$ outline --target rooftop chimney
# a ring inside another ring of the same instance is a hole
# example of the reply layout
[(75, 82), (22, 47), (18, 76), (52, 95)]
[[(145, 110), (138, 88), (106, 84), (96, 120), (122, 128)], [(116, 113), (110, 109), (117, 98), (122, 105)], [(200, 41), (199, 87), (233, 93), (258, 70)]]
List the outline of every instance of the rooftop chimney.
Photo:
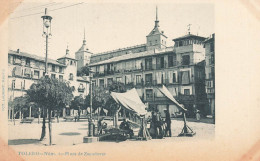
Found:
[(20, 53), (20, 49), (17, 49), (17, 53)]

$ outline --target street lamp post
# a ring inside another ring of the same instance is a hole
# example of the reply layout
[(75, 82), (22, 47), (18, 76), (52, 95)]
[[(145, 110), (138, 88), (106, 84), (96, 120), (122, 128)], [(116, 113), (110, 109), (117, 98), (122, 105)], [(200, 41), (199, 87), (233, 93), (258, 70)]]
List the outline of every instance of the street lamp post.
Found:
[[(50, 35), (51, 37), (51, 23), (52, 17), (48, 15), (47, 10), (47, 8), (45, 8), (45, 15), (40, 17), (43, 19), (43, 32), (42, 36), (44, 37), (45, 35), (46, 41), (46, 45), (45, 62), (45, 77), (48, 77), (48, 39)], [(45, 111), (44, 107), (42, 107), (43, 113), (43, 121), (42, 132), (41, 139), (39, 140), (43, 140), (45, 136), (46, 131), (45, 120)], [(50, 127), (51, 125), (49, 121), (49, 123), (49, 128), (52, 128)], [(50, 143), (51, 141), (51, 134), (50, 136)]]
[(47, 10), (47, 8), (45, 8), (45, 15), (41, 17), (43, 20), (43, 36), (45, 36), (46, 40), (46, 48), (45, 63), (45, 76), (49, 77), (48, 76), (48, 39), (50, 35), (51, 37), (51, 23), (52, 17), (48, 15)]
[(93, 127), (92, 114), (92, 92), (93, 94), (92, 87), (92, 81), (93, 73), (91, 69), (89, 71), (90, 85), (90, 118), (88, 124), (89, 122), (88, 128), (89, 126), (89, 131), (88, 136), (91, 137), (93, 136), (93, 132), (94, 128), (93, 130), (94, 125)]
[(98, 137), (93, 136), (94, 130), (94, 124), (92, 118), (92, 94), (93, 96), (92, 92), (93, 94), (92, 89), (92, 82), (93, 72), (90, 68), (89, 73), (90, 89), (89, 88), (90, 92), (90, 116), (88, 124), (88, 136), (87, 136), (83, 138), (83, 142), (86, 143), (96, 142), (98, 141)]

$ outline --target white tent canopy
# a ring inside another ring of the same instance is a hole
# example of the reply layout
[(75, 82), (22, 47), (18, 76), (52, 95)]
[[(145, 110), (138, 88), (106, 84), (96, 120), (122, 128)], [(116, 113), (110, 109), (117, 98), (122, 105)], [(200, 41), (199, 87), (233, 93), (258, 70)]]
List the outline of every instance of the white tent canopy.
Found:
[(148, 112), (145, 110), (146, 106), (143, 103), (139, 97), (139, 96), (135, 88), (132, 89), (124, 93), (121, 93), (111, 92), (111, 95), (116, 102), (121, 104), (125, 109), (138, 114), (139, 115), (144, 115)]
[(179, 104), (169, 91), (163, 84), (162, 88), (159, 88), (159, 89), (161, 92), (163, 94), (175, 104), (176, 104), (176, 106), (185, 111), (187, 111), (187, 109), (186, 109), (180, 104)]

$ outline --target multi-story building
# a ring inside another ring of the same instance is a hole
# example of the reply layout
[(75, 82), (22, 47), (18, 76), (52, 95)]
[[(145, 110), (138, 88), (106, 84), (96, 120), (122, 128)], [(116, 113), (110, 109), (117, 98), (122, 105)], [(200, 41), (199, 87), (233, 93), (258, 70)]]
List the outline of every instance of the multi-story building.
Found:
[(209, 110), (207, 111), (208, 113), (209, 114), (214, 116), (215, 114), (215, 46), (215, 34), (212, 34), (209, 38), (205, 40), (204, 44), (205, 44), (206, 62), (205, 69), (206, 79), (205, 77), (206, 90), (208, 102)]
[[(45, 72), (45, 58), (38, 56), (26, 53), (27, 52), (22, 52), (18, 49), (17, 51), (9, 50), (8, 57), (8, 67), (9, 73), (8, 71), (9, 87), (8, 85), (9, 93), (9, 100), (13, 100), (16, 97), (22, 96), (26, 94), (26, 92), (30, 87), (30, 86), (43, 76), (44, 76)], [(66, 55), (56, 60), (48, 59), (48, 73), (51, 78), (55, 78), (63, 80), (69, 81), (71, 86), (75, 88), (73, 95), (76, 96), (80, 95), (85, 96), (88, 94), (88, 89), (87, 80), (85, 80), (81, 77), (77, 77), (76, 73), (77, 71), (77, 60), (70, 56), (68, 48), (66, 50)]]
[[(177, 98), (179, 102), (185, 105), (185, 107), (191, 110), (195, 107), (199, 109), (203, 112), (205, 111), (206, 98), (205, 91), (205, 51), (203, 47), (203, 42), (206, 38), (188, 33), (185, 36), (174, 39), (175, 45), (172, 47), (166, 47), (166, 37), (159, 27), (159, 22), (156, 13), (156, 19), (154, 28), (148, 35), (146, 44), (131, 48), (118, 49), (112, 52), (108, 52), (104, 54), (91, 55), (90, 66), (94, 72), (93, 81), (92, 83), (97, 86), (101, 86), (105, 87), (114, 82), (123, 82), (128, 89), (135, 87), (137, 90), (140, 97), (152, 107), (158, 109), (163, 116), (167, 104), (170, 104), (170, 111), (172, 115), (176, 111), (177, 107), (166, 98), (162, 94), (157, 88), (165, 85), (173, 95)], [(137, 48), (141, 50), (132, 51)]]

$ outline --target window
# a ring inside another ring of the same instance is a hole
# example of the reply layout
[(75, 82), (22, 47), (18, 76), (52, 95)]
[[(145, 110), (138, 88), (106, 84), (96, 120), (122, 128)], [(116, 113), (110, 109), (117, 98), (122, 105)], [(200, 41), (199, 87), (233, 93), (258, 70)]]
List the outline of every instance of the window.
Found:
[(136, 84), (141, 84), (141, 75), (136, 75)]
[(107, 83), (108, 85), (112, 85), (113, 83), (113, 78), (107, 78)]
[(190, 95), (190, 89), (184, 89), (184, 95)]
[(183, 46), (183, 41), (179, 41), (179, 46)]
[(173, 73), (173, 83), (176, 83), (177, 82), (176, 75), (177, 77), (176, 73)]
[(122, 82), (122, 78), (120, 77), (116, 77), (116, 82)]
[(162, 60), (160, 60), (161, 66), (159, 67), (164, 68), (164, 57), (159, 58)]
[(38, 67), (40, 66), (40, 62), (39, 61), (35, 61), (35, 66)]
[(96, 86), (96, 80), (92, 80), (92, 86)]
[(168, 57), (168, 67), (173, 67), (173, 57), (174, 56), (170, 55)]
[(63, 80), (63, 75), (59, 75), (59, 80)]
[(99, 87), (104, 87), (104, 79), (100, 79), (99, 82)]
[(59, 73), (62, 73), (62, 67), (59, 67)]
[(157, 57), (156, 60), (156, 68), (159, 69), (164, 68), (164, 57)]
[(30, 67), (30, 59), (28, 58), (26, 58), (26, 66)]
[(152, 44), (151, 40), (150, 42), (149, 40), (150, 44), (151, 46)]
[(14, 59), (14, 64), (18, 64), (21, 65), (21, 57), (19, 56), (15, 56)]
[(12, 57), (10, 56), (8, 56), (8, 63), (11, 64), (11, 61)]
[(131, 83), (131, 75), (125, 75), (125, 84), (127, 84)]
[(152, 58), (150, 57), (151, 58), (146, 58), (145, 61), (145, 69), (148, 70), (152, 69)]
[(69, 78), (69, 80), (73, 80), (73, 75), (74, 74), (70, 73)]
[(51, 78), (54, 79), (56, 78), (56, 75), (55, 74), (51, 74)]
[(183, 56), (182, 57), (182, 65), (189, 65), (190, 63), (190, 56), (189, 55), (185, 55)]
[(153, 97), (153, 89), (146, 89), (146, 99), (152, 99)]
[(15, 80), (12, 80), (12, 89), (13, 89), (17, 88), (15, 86)]
[(35, 79), (39, 79), (39, 71), (34, 71), (34, 77)]
[(52, 72), (55, 72), (55, 65), (52, 65)]
[(213, 52), (214, 50), (214, 42), (210, 43), (210, 52)]
[(157, 44), (157, 40), (155, 40), (155, 44)]
[(74, 64), (72, 63), (74, 62), (70, 61), (70, 65)]
[(84, 92), (85, 88), (81, 82), (78, 88), (78, 92)]
[(152, 82), (152, 74), (146, 74), (145, 77), (145, 83), (149, 85), (150, 84), (151, 86)]

